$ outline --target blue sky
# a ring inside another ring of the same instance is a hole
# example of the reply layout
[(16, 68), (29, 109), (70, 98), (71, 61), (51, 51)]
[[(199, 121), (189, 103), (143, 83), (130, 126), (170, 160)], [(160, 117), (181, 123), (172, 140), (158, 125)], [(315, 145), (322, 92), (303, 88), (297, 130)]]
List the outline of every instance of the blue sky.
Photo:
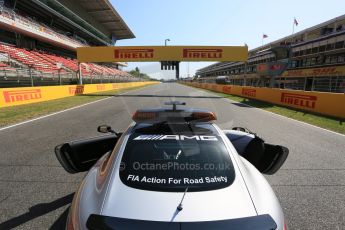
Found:
[[(317, 0), (291, 0), (287, 1), (273, 0), (212, 0), (175, 0), (171, 1), (155, 0), (110, 0), (136, 36), (136, 39), (122, 40), (116, 43), (120, 46), (153, 45), (163, 45), (166, 38), (171, 39), (170, 45), (241, 45), (248, 44), (250, 50), (261, 45), (263, 32), (269, 36), (263, 41), (267, 43), (291, 34), (294, 16), (300, 24), (295, 28), (295, 32), (341, 15), (345, 13), (345, 0), (329, 0), (325, 1)], [(126, 71), (138, 67), (143, 71), (158, 77), (170, 78), (174, 75), (170, 72), (160, 72), (158, 63), (130, 63)], [(211, 63), (189, 63), (189, 74), (194, 74), (196, 70)], [(181, 63), (181, 74), (187, 77), (188, 69), (188, 63)]]

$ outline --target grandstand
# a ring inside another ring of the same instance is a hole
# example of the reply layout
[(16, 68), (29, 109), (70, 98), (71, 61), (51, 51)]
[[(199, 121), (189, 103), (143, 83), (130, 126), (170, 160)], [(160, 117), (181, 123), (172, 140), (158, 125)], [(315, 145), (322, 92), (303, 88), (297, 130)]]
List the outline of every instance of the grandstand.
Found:
[(83, 83), (93, 83), (133, 81), (139, 80), (120, 69), (127, 64), (121, 63), (106, 64), (102, 63), (79, 63), (76, 59), (76, 48), (84, 46), (107, 46), (114, 45), (117, 40), (135, 38), (132, 32), (108, 0), (51, 0), (47, 1), (37, 0), (27, 0), (23, 1), (13, 0), (0, 0), (0, 87), (34, 86), (43, 85), (76, 84), (82, 76)]
[[(249, 51), (249, 57), (247, 62), (231, 62), (217, 63), (198, 70), (196, 74), (198, 76), (197, 81), (202, 82), (216, 82), (217, 78), (223, 80), (218, 82), (235, 85), (247, 86), (270, 87), (311, 91), (338, 92), (345, 92), (345, 15), (333, 19), (267, 44)], [(280, 67), (284, 58), (288, 60), (286, 69), (275, 75), (270, 75), (262, 69), (273, 70)], [(286, 49), (288, 52), (286, 57), (278, 57), (282, 53), (273, 52), (278, 49)]]

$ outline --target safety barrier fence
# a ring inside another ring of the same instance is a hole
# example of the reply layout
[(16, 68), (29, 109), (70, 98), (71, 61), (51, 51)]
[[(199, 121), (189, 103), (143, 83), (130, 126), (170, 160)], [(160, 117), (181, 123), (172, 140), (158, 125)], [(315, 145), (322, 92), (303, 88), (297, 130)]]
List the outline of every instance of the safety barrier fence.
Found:
[[(39, 73), (35, 71), (31, 71), (28, 69), (12, 69), (8, 70), (0, 68), (0, 88), (25, 87), (29, 87), (63, 85), (76, 85), (79, 81), (78, 74), (69, 72), (61, 73)], [(133, 82), (144, 81), (144, 79), (137, 78), (129, 76), (107, 75), (92, 74), (89, 76), (83, 76), (83, 84), (101, 84), (110, 83), (129, 82)]]
[(191, 86), (210, 90), (227, 94), (235, 95), (247, 98), (264, 101), (279, 105), (290, 107), (297, 109), (325, 115), (340, 118), (345, 118), (345, 94), (343, 93), (310, 92), (297, 90), (287, 90), (271, 88), (247, 87), (238, 86), (232, 85), (227, 85), (204, 83), (199, 83), (187, 82), (183, 84)]
[(57, 86), (32, 87), (10, 88), (0, 88), (0, 112), (1, 108), (6, 107), (34, 103), (63, 98), (66, 97), (95, 93), (109, 91), (113, 90), (128, 89), (136, 87), (149, 85), (153, 84), (157, 84), (159, 82), (128, 82), (124, 83), (97, 84), (79, 85)]

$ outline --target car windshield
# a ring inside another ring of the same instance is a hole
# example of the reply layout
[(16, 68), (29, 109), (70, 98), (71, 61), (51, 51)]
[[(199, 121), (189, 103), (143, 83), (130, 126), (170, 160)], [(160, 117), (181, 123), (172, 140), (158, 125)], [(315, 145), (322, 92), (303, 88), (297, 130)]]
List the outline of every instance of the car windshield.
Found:
[(154, 191), (177, 192), (184, 192), (188, 186), (188, 191), (204, 191), (225, 188), (233, 183), (235, 176), (234, 170), (230, 156), (224, 143), (211, 124), (200, 124), (196, 125), (178, 124), (166, 124), (162, 125), (142, 125), (136, 126), (130, 136), (122, 158), (122, 166), (120, 170), (120, 177), (123, 183), (134, 188)]

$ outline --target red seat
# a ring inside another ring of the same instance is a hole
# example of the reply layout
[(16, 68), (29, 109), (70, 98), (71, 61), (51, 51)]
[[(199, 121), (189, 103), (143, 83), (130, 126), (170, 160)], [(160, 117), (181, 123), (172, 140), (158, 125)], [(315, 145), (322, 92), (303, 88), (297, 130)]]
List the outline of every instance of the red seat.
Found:
[(7, 67), (8, 65), (4, 63), (0, 62), (0, 67)]
[[(69, 70), (76, 72), (78, 71), (78, 63), (76, 59), (72, 59), (59, 56), (39, 51), (30, 51), (12, 46), (3, 44), (0, 44), (0, 52), (8, 54), (10, 58), (15, 60), (34, 69), (43, 73), (57, 73), (59, 69), (57, 66), (57, 63), (62, 63), (63, 69), (59, 71), (63, 73)], [(82, 76), (101, 75), (106, 75), (127, 77), (130, 76), (128, 73), (112, 68), (92, 63), (83, 63), (81, 66)]]

